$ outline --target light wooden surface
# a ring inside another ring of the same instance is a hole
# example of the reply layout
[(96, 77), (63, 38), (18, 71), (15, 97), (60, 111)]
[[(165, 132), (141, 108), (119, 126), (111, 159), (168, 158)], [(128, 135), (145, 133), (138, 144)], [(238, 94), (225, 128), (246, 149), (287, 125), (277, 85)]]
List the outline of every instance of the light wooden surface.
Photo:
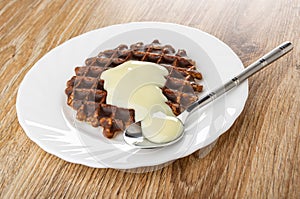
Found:
[[(129, 0), (119, 1), (107, 0), (91, 1), (55, 0), (51, 1), (33, 0), (0, 0), (0, 111), (0, 198), (105, 198), (245, 198), (300, 198), (300, 42), (300, 0), (213, 0), (209, 1), (199, 0), (158, 0)], [(177, 23), (197, 28), (216, 36), (229, 45), (237, 54), (246, 66), (269, 50), (286, 40), (292, 41), (295, 47), (292, 53), (276, 62), (271, 68), (261, 72), (249, 80), (249, 97), (243, 112), (233, 125), (218, 141), (210, 153), (202, 159), (197, 153), (181, 159), (157, 171), (146, 173), (132, 173), (109, 169), (95, 169), (80, 165), (69, 163), (45, 152), (27, 137), (18, 122), (15, 105), (17, 90), (27, 71), (47, 52), (70, 38), (91, 30), (114, 24), (130, 22), (133, 21), (160, 21)]]

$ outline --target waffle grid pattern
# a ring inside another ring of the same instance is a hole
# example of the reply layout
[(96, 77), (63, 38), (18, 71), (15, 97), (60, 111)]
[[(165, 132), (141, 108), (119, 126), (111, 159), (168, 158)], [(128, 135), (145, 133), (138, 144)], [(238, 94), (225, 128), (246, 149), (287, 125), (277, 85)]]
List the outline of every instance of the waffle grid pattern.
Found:
[(167, 103), (171, 108), (175, 115), (179, 115), (188, 105), (197, 100), (197, 93), (202, 92), (202, 86), (196, 81), (202, 79), (202, 75), (196, 69), (195, 64), (192, 60), (188, 58), (184, 50), (178, 50), (175, 54), (175, 49), (169, 45), (161, 45), (158, 40), (154, 40), (151, 44), (144, 45), (141, 41), (128, 47), (127, 45), (121, 45), (114, 49), (102, 51), (96, 57), (88, 58), (85, 62), (86, 66), (75, 67), (75, 75), (67, 83), (67, 87), (65, 91), (68, 97), (67, 104), (77, 111), (77, 120), (89, 122), (94, 127), (102, 126), (104, 136), (110, 138), (114, 136), (116, 132), (124, 130), (128, 125), (134, 122), (134, 110), (114, 106), (106, 103), (106, 92), (103, 87), (104, 81), (100, 78), (103, 71), (117, 66), (129, 60), (135, 60), (151, 62), (159, 64), (165, 67), (169, 73), (166, 77), (166, 83), (162, 90), (163, 94), (167, 97), (168, 101)]

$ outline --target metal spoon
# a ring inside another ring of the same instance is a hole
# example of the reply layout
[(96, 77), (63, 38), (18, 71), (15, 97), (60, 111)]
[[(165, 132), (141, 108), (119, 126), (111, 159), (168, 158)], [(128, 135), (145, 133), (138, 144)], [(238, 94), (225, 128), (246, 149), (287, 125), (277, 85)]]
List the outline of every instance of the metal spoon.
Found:
[[(273, 62), (290, 51), (291, 51), (293, 47), (291, 42), (287, 41), (277, 47), (250, 65), (246, 68), (238, 75), (234, 77), (223, 85), (215, 89), (207, 95), (198, 100), (192, 104), (183, 112), (177, 117), (180, 121), (184, 124), (189, 115), (195, 110), (202, 107), (206, 105), (225, 93), (229, 91), (233, 88), (241, 84), (245, 80), (257, 72)], [(142, 149), (162, 147), (174, 144), (178, 141), (183, 137), (184, 133), (182, 132), (180, 136), (174, 140), (169, 142), (163, 143), (155, 143), (150, 141), (144, 137), (142, 133), (142, 129), (140, 125), (140, 121), (132, 124), (124, 131), (123, 136), (125, 142), (137, 148), (144, 148)]]

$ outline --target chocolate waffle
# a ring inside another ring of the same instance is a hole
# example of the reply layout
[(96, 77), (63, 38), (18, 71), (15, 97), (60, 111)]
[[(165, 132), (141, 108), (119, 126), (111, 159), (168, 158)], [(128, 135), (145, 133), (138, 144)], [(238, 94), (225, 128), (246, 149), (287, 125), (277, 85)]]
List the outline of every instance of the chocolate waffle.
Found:
[(187, 108), (187, 106), (197, 100), (197, 94), (202, 91), (202, 86), (196, 81), (202, 79), (201, 73), (196, 70), (195, 62), (188, 58), (185, 50), (179, 50), (176, 52), (172, 46), (160, 44), (158, 40), (154, 40), (152, 43), (144, 45), (141, 41), (128, 47), (127, 45), (119, 45), (117, 48), (101, 52), (95, 57), (88, 58), (85, 62), (86, 66), (75, 67), (75, 75), (67, 83), (67, 87), (65, 91), (68, 97), (67, 104), (77, 111), (77, 120), (89, 122), (94, 127), (103, 126), (103, 135), (109, 138), (114, 136), (116, 132), (125, 130), (125, 128), (134, 122), (134, 110), (123, 108), (108, 104), (106, 104), (106, 92), (103, 87), (104, 81), (100, 78), (103, 71), (117, 66), (129, 60), (134, 60), (151, 62), (159, 64), (167, 69), (169, 73), (166, 77), (166, 82), (163, 88), (161, 88), (163, 93), (168, 100), (167, 104), (170, 106), (174, 114), (178, 115)]

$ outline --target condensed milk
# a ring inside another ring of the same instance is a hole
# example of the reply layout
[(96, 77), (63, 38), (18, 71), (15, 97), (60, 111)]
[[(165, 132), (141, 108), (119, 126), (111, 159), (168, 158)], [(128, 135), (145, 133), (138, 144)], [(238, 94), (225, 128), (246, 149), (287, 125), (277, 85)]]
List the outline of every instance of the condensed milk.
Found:
[(174, 115), (170, 107), (166, 104), (167, 99), (163, 94), (161, 89), (164, 85), (166, 81), (165, 77), (168, 73), (167, 69), (155, 63), (139, 61), (128, 61), (114, 68), (104, 71), (101, 75), (101, 77), (104, 81), (104, 88), (107, 92), (106, 103), (125, 108), (131, 108), (135, 110), (135, 121), (141, 121), (141, 125), (143, 134), (147, 139), (153, 142), (158, 143), (168, 142), (173, 140), (180, 136), (183, 131), (183, 125), (179, 119)]

